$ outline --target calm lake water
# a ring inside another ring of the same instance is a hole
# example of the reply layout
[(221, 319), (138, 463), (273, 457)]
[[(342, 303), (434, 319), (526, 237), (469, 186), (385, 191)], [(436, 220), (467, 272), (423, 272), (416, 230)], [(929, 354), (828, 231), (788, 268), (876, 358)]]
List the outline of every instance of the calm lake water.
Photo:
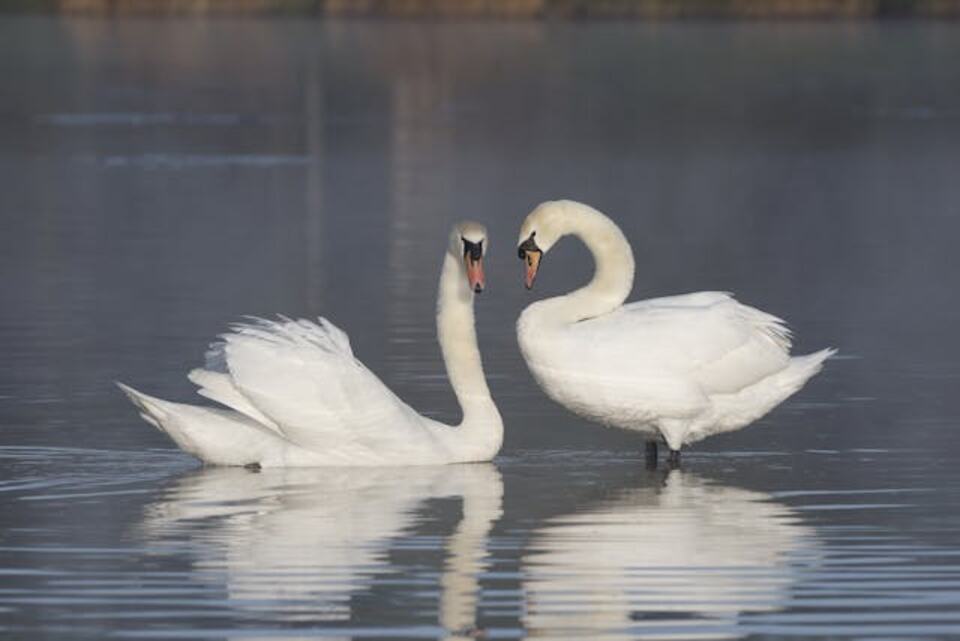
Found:
[[(960, 24), (502, 24), (2, 18), (0, 22), (0, 576), (0, 637), (14, 639), (733, 638), (960, 638), (960, 303), (956, 287), (960, 256)], [(634, 298), (719, 288), (790, 320), (802, 353), (831, 345), (842, 351), (802, 392), (749, 429), (696, 445), (677, 470), (644, 468), (640, 438), (587, 424), (551, 403), (537, 390), (518, 355), (512, 322), (531, 299), (569, 289), (590, 275), (586, 250), (569, 240), (552, 251), (533, 295), (523, 289), (514, 247), (519, 223), (537, 201), (560, 197), (583, 199), (617, 218), (634, 245), (639, 266)], [(184, 374), (200, 362), (206, 343), (242, 314), (326, 315), (350, 332), (356, 354), (416, 408), (441, 419), (457, 419), (433, 334), (435, 283), (450, 223), (465, 217), (486, 221), (491, 231), (487, 292), (478, 300), (479, 334), (491, 386), (506, 421), (506, 446), (493, 464), (417, 469), (251, 471), (203, 468), (141, 419), (111, 383), (120, 379), (163, 398), (195, 399)]]

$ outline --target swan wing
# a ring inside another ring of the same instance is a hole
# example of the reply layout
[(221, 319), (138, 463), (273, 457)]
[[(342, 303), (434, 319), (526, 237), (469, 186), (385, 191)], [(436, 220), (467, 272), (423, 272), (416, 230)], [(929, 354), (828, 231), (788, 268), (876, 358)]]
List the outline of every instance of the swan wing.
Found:
[(736, 392), (786, 367), (788, 363), (791, 340), (790, 332), (781, 319), (736, 301), (731, 294), (723, 292), (699, 292), (691, 294), (652, 299), (629, 304), (610, 314), (570, 326), (570, 337), (578, 343), (598, 346), (596, 357), (603, 358), (608, 366), (621, 369), (626, 373), (659, 372), (692, 382), (708, 394)]
[[(318, 322), (282, 318), (276, 321), (257, 319), (236, 325), (215, 344), (208, 355), (207, 374), (192, 376), (204, 386), (201, 392), (251, 417), (271, 425), (289, 440), (304, 448), (327, 451), (336, 450), (355, 461), (385, 451), (400, 453), (433, 445), (432, 438), (421, 417), (394, 394), (353, 355), (347, 335), (328, 320), (321, 318)], [(230, 386), (213, 376), (215, 368), (225, 367)], [(208, 383), (211, 379), (218, 380), (214, 387)]]
[(232, 409), (237, 412), (255, 421), (260, 425), (268, 428), (281, 436), (282, 432), (277, 424), (255, 407), (236, 387), (231, 376), (227, 373), (198, 368), (191, 371), (188, 376), (189, 380), (198, 386), (198, 394)]

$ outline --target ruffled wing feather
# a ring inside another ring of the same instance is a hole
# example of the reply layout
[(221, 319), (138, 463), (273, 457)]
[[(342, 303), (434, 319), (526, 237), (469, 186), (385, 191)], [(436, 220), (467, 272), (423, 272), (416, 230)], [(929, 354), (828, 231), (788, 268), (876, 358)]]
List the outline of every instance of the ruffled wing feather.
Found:
[[(339, 450), (353, 458), (363, 458), (364, 452), (403, 451), (410, 447), (424, 446), (431, 437), (420, 416), (395, 395), (353, 355), (347, 335), (328, 320), (321, 318), (318, 323), (282, 318), (275, 321), (254, 318), (232, 327), (208, 353), (206, 374), (193, 374), (204, 387), (200, 392), (249, 416), (262, 416), (288, 439), (301, 447), (321, 451)], [(223, 364), (230, 384), (213, 389), (208, 384), (214, 369)]]

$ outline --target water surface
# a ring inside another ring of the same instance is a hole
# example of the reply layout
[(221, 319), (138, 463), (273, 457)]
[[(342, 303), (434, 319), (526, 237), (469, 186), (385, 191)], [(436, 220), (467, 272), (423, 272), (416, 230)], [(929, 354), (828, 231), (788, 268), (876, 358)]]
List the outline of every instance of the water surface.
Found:
[[(960, 476), (957, 472), (960, 362), (956, 287), (960, 66), (960, 27), (953, 24), (540, 24), (1, 18), (0, 28), (0, 435), (0, 636), (15, 638), (295, 639), (302, 638), (960, 638)], [(639, 438), (587, 424), (554, 405), (537, 390), (518, 355), (512, 322), (531, 299), (569, 289), (589, 276), (588, 254), (571, 241), (552, 250), (533, 294), (524, 291), (514, 249), (519, 221), (538, 201), (561, 196), (590, 202), (619, 220), (638, 254), (635, 298), (716, 288), (789, 319), (802, 353), (833, 344), (842, 351), (801, 393), (747, 430), (705, 441), (686, 454), (682, 469), (646, 469)], [(491, 464), (415, 469), (261, 471), (203, 468), (139, 418), (111, 383), (121, 379), (159, 397), (192, 399), (185, 373), (200, 362), (206, 343), (242, 314), (326, 315), (349, 331), (356, 354), (416, 409), (445, 420), (457, 420), (432, 330), (436, 281), (449, 224), (467, 216), (491, 228), (487, 292), (477, 301), (480, 341), (492, 389), (506, 420), (503, 455)]]

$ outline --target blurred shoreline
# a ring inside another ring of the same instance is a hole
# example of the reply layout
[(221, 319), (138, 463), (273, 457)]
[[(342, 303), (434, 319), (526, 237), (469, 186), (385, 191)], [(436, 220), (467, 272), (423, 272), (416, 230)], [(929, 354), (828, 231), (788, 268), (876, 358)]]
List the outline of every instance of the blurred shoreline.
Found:
[(503, 19), (597, 19), (620, 18), (643, 20), (714, 19), (861, 19), (910, 17), (933, 18), (960, 18), (960, 0), (7, 0), (0, 4), (0, 13), (56, 13), (80, 15), (260, 15), (373, 18), (480, 18)]

